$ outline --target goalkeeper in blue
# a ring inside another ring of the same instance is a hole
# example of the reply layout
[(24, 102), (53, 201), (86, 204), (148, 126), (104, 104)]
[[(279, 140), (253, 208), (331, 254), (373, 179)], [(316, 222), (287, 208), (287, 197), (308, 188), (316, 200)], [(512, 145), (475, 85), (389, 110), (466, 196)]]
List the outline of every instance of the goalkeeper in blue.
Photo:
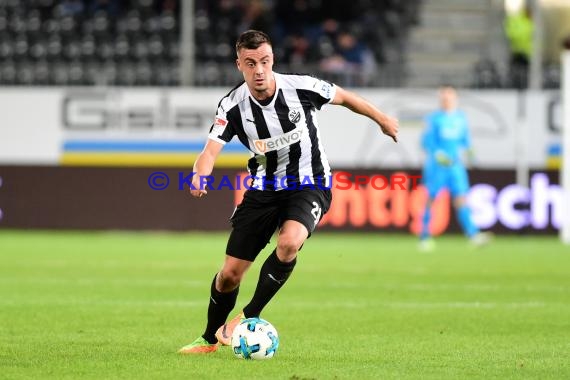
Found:
[(471, 211), (466, 201), (469, 185), (468, 173), (463, 161), (465, 155), (472, 159), (471, 143), (467, 119), (464, 113), (457, 108), (457, 92), (453, 87), (445, 86), (439, 90), (440, 109), (430, 114), (427, 119), (427, 126), (422, 137), (422, 147), (427, 155), (423, 170), (422, 181), (428, 192), (428, 198), (422, 220), (422, 229), (420, 235), (420, 249), (426, 251), (433, 250), (434, 242), (430, 233), (429, 227), (431, 219), (431, 207), (434, 200), (442, 189), (448, 189), (452, 198), (458, 221), (465, 235), (477, 246), (485, 244), (490, 240), (490, 233), (481, 233), (472, 220)]

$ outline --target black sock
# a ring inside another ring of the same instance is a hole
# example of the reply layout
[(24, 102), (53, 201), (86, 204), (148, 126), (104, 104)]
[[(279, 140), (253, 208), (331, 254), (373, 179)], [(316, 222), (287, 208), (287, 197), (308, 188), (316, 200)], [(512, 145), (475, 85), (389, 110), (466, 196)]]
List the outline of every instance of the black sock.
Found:
[(260, 275), (254, 295), (251, 301), (243, 310), (244, 314), (247, 318), (258, 317), (263, 309), (271, 299), (284, 284), (291, 274), (296, 263), (296, 259), (287, 263), (281, 262), (278, 258), (275, 249), (264, 263), (260, 271)]
[(217, 290), (215, 286), (217, 275), (217, 273), (211, 285), (211, 296), (210, 298), (207, 316), (207, 324), (206, 329), (202, 337), (211, 344), (218, 342), (215, 336), (217, 329), (225, 323), (229, 314), (235, 306), (239, 290), (239, 286), (235, 289), (226, 293), (222, 293)]

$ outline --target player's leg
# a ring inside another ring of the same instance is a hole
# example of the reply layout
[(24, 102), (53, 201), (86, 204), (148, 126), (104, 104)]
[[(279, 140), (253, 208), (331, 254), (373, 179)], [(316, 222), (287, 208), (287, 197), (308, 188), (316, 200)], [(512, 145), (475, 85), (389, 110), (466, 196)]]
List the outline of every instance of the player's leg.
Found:
[(227, 255), (223, 267), (214, 278), (211, 287), (210, 298), (207, 315), (207, 325), (203, 336), (209, 343), (217, 343), (216, 332), (220, 326), (224, 324), (228, 316), (235, 306), (239, 290), (239, 285), (245, 273), (251, 266), (252, 262)]
[[(244, 275), (261, 250), (265, 247), (278, 224), (278, 215), (277, 208), (272, 200), (272, 196), (258, 191), (253, 192), (247, 191), (244, 196), (244, 200), (236, 209), (231, 219), (233, 228), (229, 238), (226, 250), (226, 257), (222, 270), (213, 278), (207, 316), (207, 324), (204, 334), (193, 343), (183, 348), (180, 352), (187, 353), (210, 352), (214, 351), (217, 343), (228, 345), (231, 338), (231, 334), (236, 323), (236, 317), (228, 323), (224, 323), (236, 302), (240, 283)], [(205, 344), (210, 351), (202, 351), (194, 346)]]
[(185, 354), (208, 353), (216, 351), (218, 340), (216, 336), (216, 332), (221, 325), (223, 325), (227, 317), (235, 305), (239, 291), (239, 285), (243, 276), (251, 265), (250, 261), (240, 259), (227, 255), (222, 269), (215, 275), (211, 285), (206, 328), (202, 335), (190, 344), (181, 348), (179, 352)]
[[(253, 262), (261, 251), (267, 244), (277, 228), (278, 224), (278, 201), (282, 196), (275, 192), (251, 191), (247, 191), (244, 196), (244, 201), (239, 205), (231, 219), (234, 229), (228, 241), (227, 250), (228, 255), (251, 262)], [(229, 345), (231, 342), (231, 336), (235, 327), (244, 317), (242, 310), (238, 314), (228, 321), (219, 325), (215, 335), (219, 343), (223, 345)]]
[(464, 233), (469, 239), (472, 244), (476, 246), (484, 246), (492, 240), (492, 234), (488, 232), (481, 232), (474, 222), (472, 217), (471, 210), (466, 201), (466, 196), (456, 196), (454, 199), (454, 206), (456, 210), (457, 218), (462, 228)]
[[(275, 217), (275, 221), (265, 225), (259, 225), (256, 232), (248, 229), (233, 230), (228, 243), (227, 251), (232, 259), (249, 263), (248, 267), (255, 259), (259, 253), (267, 244), (277, 225), (277, 220)], [(216, 340), (223, 345), (229, 345), (231, 342), (231, 336), (235, 327), (244, 317), (243, 311), (240, 312), (226, 323), (225, 322), (229, 314), (235, 305), (235, 298), (237, 298), (237, 287), (233, 304), (228, 309), (224, 309), (225, 314), (215, 321), (211, 327), (214, 328)]]
[(434, 248), (434, 244), (431, 233), (430, 228), (432, 213), (432, 205), (439, 192), (445, 186), (445, 168), (439, 168), (436, 164), (426, 166), (423, 171), (422, 178), (423, 185), (425, 186), (427, 193), (427, 198), (422, 219), (422, 224), (420, 234), (420, 242), (419, 249), (425, 251), (429, 251)]
[(304, 225), (294, 220), (287, 220), (280, 229), (278, 237), (277, 247), (267, 258), (262, 266), (254, 295), (251, 301), (243, 310), (245, 317), (250, 318), (259, 316), (262, 310), (285, 283), (291, 274), (296, 264), (296, 257), (297, 253), (308, 236), (308, 231)]
[(450, 183), (450, 189), (453, 200), (453, 204), (456, 211), (457, 219), (465, 235), (476, 245), (482, 245), (487, 243), (490, 239), (490, 235), (485, 233), (481, 233), (479, 229), (474, 222), (472, 217), (471, 210), (467, 202), (467, 194), (469, 190), (469, 181), (467, 171), (463, 166), (457, 166), (453, 168), (452, 175), (452, 180)]
[(284, 284), (289, 277), (296, 263), (296, 253), (302, 245), (308, 234), (305, 227), (300, 223), (293, 221), (286, 221), (279, 231), (277, 247), (268, 257), (263, 264), (261, 268), (257, 285), (253, 296), (249, 304), (244, 307), (243, 311), (239, 313), (217, 330), (216, 335), (219, 342), (224, 345), (229, 345), (231, 338), (234, 329), (241, 320), (245, 318), (258, 317), (261, 311)]
[(453, 198), (453, 203), (456, 213), (457, 219), (465, 235), (470, 238), (476, 235), (479, 231), (478, 227), (474, 223), (472, 219), (470, 207), (467, 204), (465, 195), (460, 195)]
[(423, 252), (432, 252), (435, 248), (435, 242), (432, 237), (430, 229), (432, 204), (435, 197), (428, 196), (428, 197), (422, 218), (422, 224), (420, 234), (420, 240), (418, 245), (418, 249)]
[(450, 192), (453, 200), (453, 204), (456, 211), (457, 220), (462, 228), (465, 235), (470, 238), (479, 232), (471, 217), (471, 211), (467, 203), (466, 198), (469, 188), (469, 184), (467, 172), (465, 167), (456, 164), (452, 169), (449, 184)]
[(422, 227), (420, 233), (420, 240), (424, 241), (431, 238), (431, 233), (429, 227), (429, 226), (431, 222), (431, 210), (433, 202), (434, 199), (428, 194), (422, 218)]
[(332, 194), (329, 190), (306, 188), (301, 190), (287, 191), (284, 194), (287, 198), (280, 212), (281, 225), (278, 237), (277, 247), (266, 260), (262, 267), (254, 295), (251, 301), (243, 310), (246, 317), (258, 317), (263, 309), (273, 297), (283, 286), (290, 276), (296, 264), (297, 254), (305, 241), (315, 229), (317, 224), (328, 210), (332, 199)]

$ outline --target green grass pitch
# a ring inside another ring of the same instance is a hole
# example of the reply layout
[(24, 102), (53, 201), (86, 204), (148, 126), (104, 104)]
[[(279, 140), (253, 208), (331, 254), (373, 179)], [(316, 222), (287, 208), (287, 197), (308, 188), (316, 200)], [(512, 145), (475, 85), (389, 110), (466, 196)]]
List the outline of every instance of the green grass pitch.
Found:
[[(461, 236), (444, 236), (438, 240), (437, 251), (427, 254), (416, 251), (416, 239), (407, 235), (317, 233), (304, 246), (295, 271), (287, 284), (261, 315), (275, 325), (282, 339), (275, 359), (259, 362), (236, 360), (227, 346), (208, 356), (180, 356), (176, 351), (203, 332), (211, 279), (222, 263), (227, 234), (39, 232), (4, 231), (0, 233), (0, 378), (61, 379), (387, 379), (472, 379), (569, 379), (570, 373), (570, 250), (553, 237), (497, 237), (489, 247), (473, 250)], [(243, 307), (252, 294), (262, 259), (257, 261), (243, 282), (237, 307)]]

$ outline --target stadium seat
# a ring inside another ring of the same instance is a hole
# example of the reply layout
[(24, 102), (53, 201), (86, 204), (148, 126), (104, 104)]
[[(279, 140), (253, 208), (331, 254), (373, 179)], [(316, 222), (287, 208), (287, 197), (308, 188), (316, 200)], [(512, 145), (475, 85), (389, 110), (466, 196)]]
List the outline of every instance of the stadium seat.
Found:
[(561, 67), (557, 64), (549, 64), (544, 67), (543, 74), (543, 87), (547, 89), (559, 89), (561, 82)]
[(475, 66), (473, 70), (473, 75), (474, 75), (472, 87), (484, 89), (489, 88), (498, 88), (502, 87), (502, 81), (495, 62), (489, 59), (485, 59), (478, 62)]
[(0, 75), (0, 79), (2, 83), (10, 85), (15, 84), (17, 83), (17, 79), (16, 64), (12, 61), (4, 61), (1, 68)]

